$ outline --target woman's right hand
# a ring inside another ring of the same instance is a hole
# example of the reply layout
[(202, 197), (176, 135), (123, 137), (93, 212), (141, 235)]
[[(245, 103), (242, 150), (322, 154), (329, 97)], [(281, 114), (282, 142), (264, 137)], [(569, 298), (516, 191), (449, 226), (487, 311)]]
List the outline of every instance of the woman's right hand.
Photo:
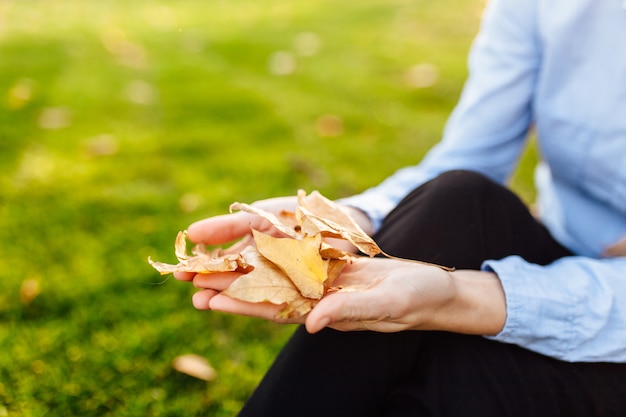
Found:
[[(239, 241), (224, 251), (227, 253), (239, 253), (247, 246), (253, 243), (251, 228), (275, 236), (285, 236), (270, 222), (261, 216), (242, 211), (216, 216), (201, 220), (190, 225), (187, 230), (189, 239), (196, 244), (219, 245)], [(260, 317), (274, 317), (280, 308), (279, 306), (263, 303), (252, 304), (222, 296), (221, 293), (242, 274), (235, 272), (227, 272), (207, 274), (198, 274), (190, 272), (178, 272), (174, 274), (176, 279), (189, 282), (201, 290), (194, 295), (193, 303), (196, 308), (207, 309), (210, 303), (217, 303), (222, 310)], [(279, 197), (255, 202), (252, 206), (277, 215), (283, 211), (294, 212), (297, 205), (297, 197)], [(343, 206), (342, 209), (352, 216), (365, 232), (371, 232), (371, 223), (366, 214), (356, 208)], [(355, 247), (346, 241), (338, 239), (329, 239), (329, 243), (339, 249), (346, 251), (355, 251)]]

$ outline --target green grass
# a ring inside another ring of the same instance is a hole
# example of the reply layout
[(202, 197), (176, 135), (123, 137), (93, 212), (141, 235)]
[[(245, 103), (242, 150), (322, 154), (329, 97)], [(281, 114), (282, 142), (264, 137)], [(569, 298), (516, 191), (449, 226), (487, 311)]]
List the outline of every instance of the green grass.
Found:
[[(0, 3), (0, 317), (0, 416), (233, 416), (241, 406), (294, 328), (255, 320), (193, 310), (190, 300), (193, 288), (171, 279), (164, 282), (146, 262), (147, 257), (173, 262), (173, 241), (177, 232), (199, 218), (225, 212), (231, 202), (294, 194), (298, 188), (318, 189), (331, 198), (343, 197), (375, 184), (401, 166), (417, 162), (438, 137), (466, 76), (466, 53), (477, 28), (482, 1), (369, 0), (347, 2), (185, 0), (81, 1), (8, 0)], [(218, 371), (218, 379), (208, 383), (174, 372), (171, 359), (186, 352), (204, 355)], [(410, 88), (405, 81), (410, 67), (426, 63), (437, 68), (438, 82), (427, 88)], [(344, 129), (331, 138), (320, 133), (315, 124), (322, 115), (339, 116)], [(296, 69), (285, 75), (272, 74), (267, 65), (278, 50)], [(535, 155), (531, 152), (514, 184), (530, 197), (529, 170)], [(320, 41), (317, 51), (296, 45), (304, 40)]]

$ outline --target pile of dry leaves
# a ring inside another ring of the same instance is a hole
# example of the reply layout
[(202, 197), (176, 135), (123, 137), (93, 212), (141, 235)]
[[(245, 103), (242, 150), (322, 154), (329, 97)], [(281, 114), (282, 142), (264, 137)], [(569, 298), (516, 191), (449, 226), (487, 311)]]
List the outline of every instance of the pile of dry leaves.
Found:
[(371, 256), (379, 254), (385, 255), (375, 242), (359, 227), (355, 221), (336, 204), (315, 191), (308, 195), (302, 189), (298, 192), (295, 212), (282, 212), (277, 215), (247, 204), (235, 203), (230, 206), (231, 211), (240, 210), (263, 217), (271, 223), (284, 237), (277, 237), (251, 229), (253, 241), (237, 254), (219, 249), (209, 252), (204, 245), (195, 245), (190, 256), (187, 251), (187, 232), (180, 232), (176, 238), (175, 253), (180, 263), (173, 265), (149, 260), (150, 264), (162, 274), (177, 272), (192, 272), (204, 274), (233, 271), (243, 273), (222, 294), (247, 302), (267, 302), (284, 306), (278, 314), (279, 318), (293, 318), (307, 314), (323, 296), (340, 288), (333, 287), (334, 280), (354, 255), (331, 246), (324, 238), (333, 238), (348, 241), (364, 254)]

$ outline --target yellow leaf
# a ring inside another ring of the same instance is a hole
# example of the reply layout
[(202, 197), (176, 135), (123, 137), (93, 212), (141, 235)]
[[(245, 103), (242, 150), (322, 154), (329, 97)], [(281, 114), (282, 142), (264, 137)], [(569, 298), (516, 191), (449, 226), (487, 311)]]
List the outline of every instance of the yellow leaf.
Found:
[[(246, 260), (254, 269), (250, 272), (237, 278), (222, 294), (247, 302), (268, 302), (278, 305), (284, 304), (283, 308), (278, 312), (277, 317), (283, 319), (300, 317), (310, 312), (318, 300), (304, 297), (289, 277), (276, 265), (264, 257), (253, 247), (248, 247), (242, 253)], [(348, 261), (344, 259), (331, 259), (328, 263), (326, 286), (331, 285), (333, 280), (339, 275)]]
[(310, 312), (317, 303), (319, 301), (317, 300), (310, 299), (302, 297), (291, 302), (286, 304), (284, 308), (279, 311), (276, 315), (276, 318), (287, 319), (300, 317)]
[(327, 279), (328, 261), (323, 260), (319, 252), (322, 239), (321, 235), (311, 236), (306, 236), (302, 239), (276, 238), (253, 229), (253, 235), (259, 252), (266, 258), (275, 264), (286, 273), (305, 298), (320, 299), (324, 293), (324, 283)]
[(231, 297), (250, 302), (268, 302), (280, 305), (301, 295), (299, 291), (288, 277), (282, 270), (259, 254), (254, 247), (248, 247), (242, 253), (253, 268), (252, 271), (239, 277), (225, 290), (222, 293)]
[(309, 312), (313, 307), (315, 300), (304, 298), (291, 280), (280, 268), (265, 258), (253, 247), (248, 247), (241, 253), (254, 270), (237, 278), (222, 294), (247, 302), (267, 302), (278, 305), (286, 304), (284, 308), (279, 312), (278, 317), (284, 318), (299, 317)]
[(327, 288), (332, 285), (334, 280), (339, 276), (348, 262), (348, 260), (344, 259), (329, 259), (328, 273), (327, 271), (328, 277), (325, 283), (325, 287)]

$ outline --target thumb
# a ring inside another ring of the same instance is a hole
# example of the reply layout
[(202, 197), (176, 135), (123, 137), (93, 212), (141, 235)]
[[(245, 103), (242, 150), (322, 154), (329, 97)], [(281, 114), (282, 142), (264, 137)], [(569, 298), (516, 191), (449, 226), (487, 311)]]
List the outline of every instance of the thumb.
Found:
[(377, 304), (373, 298), (370, 291), (349, 291), (343, 290), (329, 295), (328, 295), (321, 300), (308, 315), (305, 324), (307, 331), (312, 334), (318, 332), (324, 328), (337, 323), (342, 323), (341, 330), (351, 330), (362, 328), (361, 321), (366, 320), (371, 320), (372, 315), (375, 314), (375, 305)]

